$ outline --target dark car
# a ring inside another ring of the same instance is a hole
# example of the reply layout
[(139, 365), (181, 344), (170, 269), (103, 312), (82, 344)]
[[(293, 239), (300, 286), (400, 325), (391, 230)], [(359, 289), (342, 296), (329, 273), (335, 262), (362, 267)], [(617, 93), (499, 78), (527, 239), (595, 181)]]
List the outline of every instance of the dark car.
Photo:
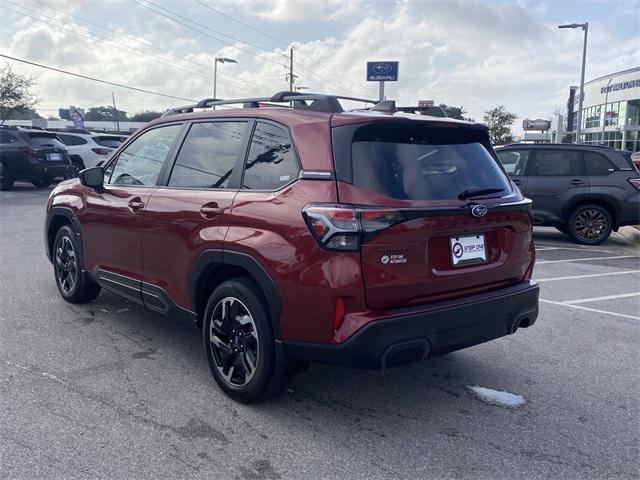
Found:
[(72, 173), (71, 164), (66, 147), (60, 142), (55, 133), (36, 129), (25, 129), (0, 127), (0, 190), (10, 190), (16, 180), (26, 180), (32, 182), (35, 187), (42, 188), (49, 186), (55, 177), (67, 177)]
[[(289, 374), (315, 362), (379, 369), (398, 366), (498, 338), (534, 324), (538, 310), (538, 286), (531, 278), (534, 262), (530, 204), (504, 173), (490, 144), (487, 129), (479, 124), (429, 116), (396, 113), (387, 103), (384, 111), (344, 112), (336, 96), (284, 93), (267, 98), (220, 102), (202, 101), (200, 107), (244, 102), (247, 108), (193, 112), (193, 106), (177, 109), (145, 126), (120, 147), (104, 166), (80, 171), (80, 178), (63, 182), (53, 190), (47, 206), (45, 238), (60, 295), (69, 302), (89, 302), (104, 288), (170, 317), (186, 320), (201, 329), (211, 372), (221, 388), (232, 397), (245, 402), (267, 397)], [(284, 103), (285, 107), (264, 105), (267, 101)]]
[(629, 157), (613, 149), (596, 146), (569, 144), (513, 144), (496, 149), (497, 154), (506, 170), (525, 196), (533, 200), (534, 225), (554, 226), (562, 232), (568, 234), (581, 244), (594, 245), (605, 241), (611, 233), (626, 225), (640, 224), (640, 178)]

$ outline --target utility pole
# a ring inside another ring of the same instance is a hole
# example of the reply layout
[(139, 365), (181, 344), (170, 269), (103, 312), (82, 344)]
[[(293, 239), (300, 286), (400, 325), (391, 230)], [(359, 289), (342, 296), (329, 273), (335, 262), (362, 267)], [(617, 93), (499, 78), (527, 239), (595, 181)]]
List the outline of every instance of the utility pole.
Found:
[(116, 105), (114, 93), (112, 90), (112, 99), (114, 111), (114, 115), (116, 126), (116, 130), (119, 131), (120, 131), (118, 118), (118, 111)]
[(294, 91), (293, 88), (294, 79), (293, 72), (293, 47), (290, 47), (290, 56), (289, 77), (289, 90), (290, 92)]

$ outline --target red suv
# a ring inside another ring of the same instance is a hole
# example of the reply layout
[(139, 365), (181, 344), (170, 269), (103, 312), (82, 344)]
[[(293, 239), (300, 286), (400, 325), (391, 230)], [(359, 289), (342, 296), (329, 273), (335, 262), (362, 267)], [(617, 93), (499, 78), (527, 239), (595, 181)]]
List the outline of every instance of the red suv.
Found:
[[(58, 289), (65, 300), (76, 303), (91, 301), (103, 287), (160, 313), (185, 320), (201, 329), (211, 372), (222, 390), (240, 402), (266, 398), (292, 373), (313, 362), (379, 369), (398, 366), (498, 338), (534, 324), (538, 310), (538, 286), (531, 278), (534, 262), (530, 203), (509, 180), (490, 145), (486, 127), (478, 124), (396, 110), (394, 102), (382, 103), (368, 110), (344, 112), (339, 97), (282, 92), (273, 97), (230, 101), (204, 100), (195, 105), (173, 110), (141, 129), (123, 144), (104, 166), (83, 170), (78, 177), (55, 187), (48, 201), (45, 230), (46, 250), (53, 264)], [(245, 108), (197, 111), (193, 109), (242, 102)]]

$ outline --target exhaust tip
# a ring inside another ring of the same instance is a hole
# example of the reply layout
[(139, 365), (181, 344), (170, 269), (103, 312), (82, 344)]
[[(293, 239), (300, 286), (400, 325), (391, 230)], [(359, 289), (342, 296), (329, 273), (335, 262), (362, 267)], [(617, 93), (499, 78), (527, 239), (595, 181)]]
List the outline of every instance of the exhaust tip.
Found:
[(398, 343), (390, 346), (381, 357), (381, 365), (382, 369), (392, 368), (402, 366), (407, 364), (419, 362), (423, 360), (429, 355), (430, 349), (430, 343), (425, 339), (418, 339), (410, 341)]

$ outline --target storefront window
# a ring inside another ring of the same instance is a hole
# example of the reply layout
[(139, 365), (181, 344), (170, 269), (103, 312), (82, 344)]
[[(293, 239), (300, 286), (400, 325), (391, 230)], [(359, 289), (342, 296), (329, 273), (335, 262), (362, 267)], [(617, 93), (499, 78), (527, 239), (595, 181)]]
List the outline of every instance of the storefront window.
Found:
[(626, 116), (626, 125), (640, 125), (640, 100), (631, 100), (627, 103)]
[(618, 121), (620, 117), (620, 102), (615, 102), (613, 103), (608, 103), (605, 109), (604, 115), (605, 119), (605, 126), (618, 126)]
[(597, 106), (590, 107), (584, 110), (585, 112), (583, 124), (583, 128), (594, 128), (600, 126), (601, 107), (603, 106), (599, 105)]

